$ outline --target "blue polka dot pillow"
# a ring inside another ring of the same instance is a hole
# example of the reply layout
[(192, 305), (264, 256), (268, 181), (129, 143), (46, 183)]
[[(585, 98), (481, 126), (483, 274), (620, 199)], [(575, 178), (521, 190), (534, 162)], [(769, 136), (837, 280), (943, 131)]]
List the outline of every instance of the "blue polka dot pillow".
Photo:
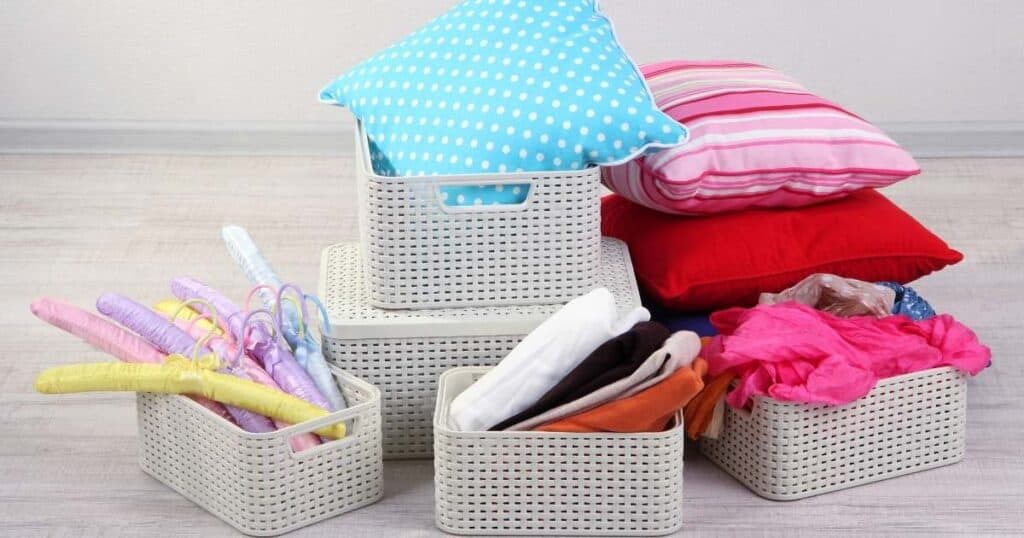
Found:
[[(658, 110), (640, 72), (617, 41), (610, 22), (598, 9), (596, 0), (466, 0), (402, 41), (378, 53), (327, 85), (320, 93), (321, 101), (349, 108), (361, 121), (369, 139), (374, 170), (381, 175), (405, 176), (577, 170), (593, 165), (621, 165), (650, 149), (674, 146), (686, 141), (687, 129)], [(463, 198), (478, 202), (480, 197), (467, 195)]]

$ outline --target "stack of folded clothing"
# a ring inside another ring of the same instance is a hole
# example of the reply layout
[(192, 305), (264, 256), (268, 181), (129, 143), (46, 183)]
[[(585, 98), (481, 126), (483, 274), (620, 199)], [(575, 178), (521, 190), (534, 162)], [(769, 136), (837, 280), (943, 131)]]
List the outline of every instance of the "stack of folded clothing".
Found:
[(687, 427), (693, 437), (713, 423), (710, 412), (733, 386), (726, 401), (734, 407), (748, 406), (751, 395), (763, 394), (780, 400), (840, 405), (866, 395), (878, 379), (946, 365), (974, 375), (989, 364), (990, 354), (970, 330), (947, 315), (936, 316), (930, 305), (905, 284), (960, 261), (963, 256), (875, 190), (920, 173), (910, 154), (870, 123), (816, 95), (779, 71), (747, 62), (700, 62), (670, 61), (641, 67), (659, 107), (690, 130), (689, 143), (655, 152), (603, 171), (604, 184), (616, 193), (602, 200), (602, 232), (628, 243), (638, 281), (657, 320), (674, 329), (688, 329), (714, 337), (702, 352), (710, 375), (705, 391), (687, 407)]
[(451, 403), (450, 416), (453, 428), (464, 431), (490, 430), (568, 432), (609, 432), (628, 433), (660, 431), (673, 424), (674, 418), (703, 387), (708, 364), (698, 356), (701, 346), (699, 337), (689, 330), (672, 333), (660, 323), (649, 321), (649, 312), (641, 306), (621, 318), (617, 315), (612, 295), (606, 289), (600, 288), (569, 303), (530, 334), (503, 360)]

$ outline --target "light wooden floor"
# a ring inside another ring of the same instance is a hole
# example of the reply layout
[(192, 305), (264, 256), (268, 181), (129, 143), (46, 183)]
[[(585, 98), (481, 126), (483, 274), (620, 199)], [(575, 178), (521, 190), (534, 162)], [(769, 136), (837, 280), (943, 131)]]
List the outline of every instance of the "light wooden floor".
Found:
[[(230, 528), (142, 473), (138, 468), (134, 400), (127, 394), (101, 394), (49, 397), (33, 393), (30, 380), (45, 366), (104, 359), (103, 355), (30, 316), (29, 300), (46, 294), (88, 307), (103, 291), (116, 290), (148, 303), (168, 295), (168, 279), (189, 273), (239, 298), (247, 286), (220, 243), (219, 228), (224, 223), (244, 223), (284, 277), (315, 289), (320, 249), (332, 243), (355, 240), (356, 210), (349, 159), (151, 156), (0, 156), (0, 533), (13, 536), (232, 535)], [(966, 255), (964, 263), (921, 280), (915, 287), (938, 309), (952, 313), (975, 330), (994, 351), (994, 366), (970, 382), (967, 456), (962, 464), (793, 503), (774, 503), (756, 497), (690, 450), (685, 473), (686, 535), (772, 535), (785, 536), (949, 534), (984, 535), (1024, 533), (1024, 169), (1024, 160), (935, 160), (923, 162), (924, 175), (885, 192)], [(432, 465), (431, 461), (386, 463), (386, 498), (372, 506), (298, 532), (295, 536), (433, 536)]]

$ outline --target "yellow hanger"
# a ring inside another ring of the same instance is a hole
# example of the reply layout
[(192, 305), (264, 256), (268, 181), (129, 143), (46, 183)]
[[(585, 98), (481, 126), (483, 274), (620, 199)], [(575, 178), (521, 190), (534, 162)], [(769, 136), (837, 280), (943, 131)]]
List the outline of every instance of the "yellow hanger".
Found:
[(165, 299), (157, 303), (154, 307), (156, 311), (172, 319), (183, 319), (191, 322), (193, 321), (203, 330), (209, 332), (217, 336), (223, 336), (224, 332), (219, 326), (214, 324), (208, 317), (202, 315), (191, 307), (187, 303), (174, 299)]
[[(45, 394), (60, 394), (105, 391), (135, 391), (174, 394), (198, 395), (291, 424), (297, 424), (328, 415), (326, 411), (301, 399), (251, 381), (213, 371), (220, 367), (220, 361), (211, 354), (196, 360), (191, 360), (181, 355), (169, 355), (164, 364), (101, 363), (83, 364), (55, 367), (44, 370), (35, 380), (35, 390)], [(345, 423), (338, 423), (315, 431), (322, 436), (336, 439), (346, 436)], [(205, 343), (204, 339), (197, 343), (197, 350)]]

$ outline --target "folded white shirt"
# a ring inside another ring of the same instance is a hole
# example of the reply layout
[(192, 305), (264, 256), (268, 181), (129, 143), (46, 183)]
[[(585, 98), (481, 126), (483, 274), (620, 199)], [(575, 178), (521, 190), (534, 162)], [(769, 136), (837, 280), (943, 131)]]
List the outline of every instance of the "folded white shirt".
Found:
[(524, 410), (534, 403), (603, 343), (625, 332), (637, 323), (650, 320), (650, 314), (644, 307), (638, 307), (619, 319), (613, 294), (605, 288), (599, 288), (568, 303), (529, 334), (497, 365), (452, 401), (449, 412), (451, 427), (463, 431), (483, 431)]

